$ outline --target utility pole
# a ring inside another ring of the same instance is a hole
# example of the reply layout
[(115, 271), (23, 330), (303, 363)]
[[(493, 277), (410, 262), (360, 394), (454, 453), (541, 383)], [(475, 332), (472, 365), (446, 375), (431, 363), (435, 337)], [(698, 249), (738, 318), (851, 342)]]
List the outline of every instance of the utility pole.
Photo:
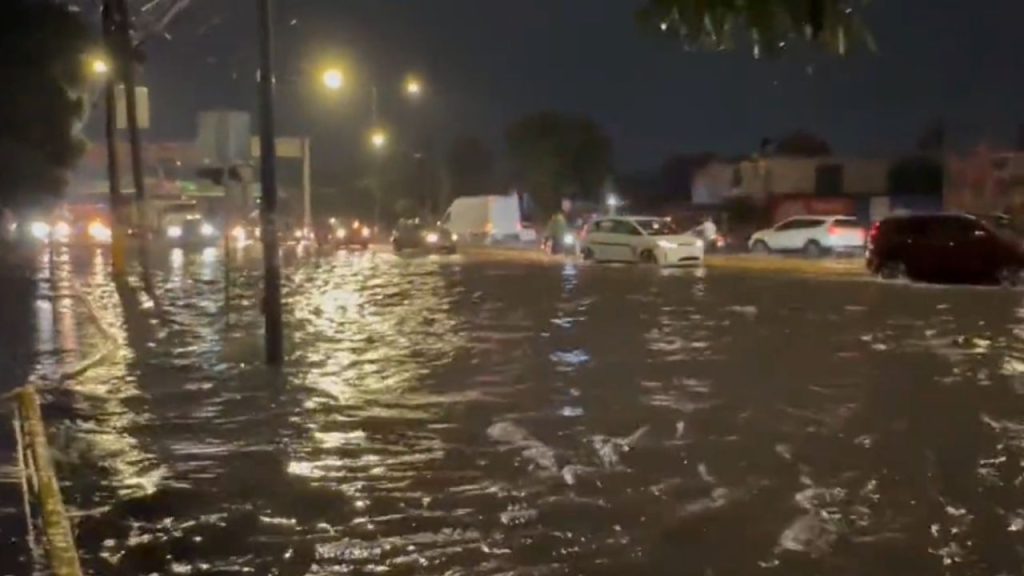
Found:
[(276, 219), (277, 204), (276, 153), (274, 113), (273, 30), (270, 0), (256, 0), (259, 14), (259, 92), (261, 195), (261, 235), (264, 259), (264, 283), (263, 310), (265, 318), (265, 357), (267, 365), (279, 367), (284, 362), (280, 259)]
[[(123, 208), (124, 204), (120, 184), (120, 171), (117, 153), (117, 115), (116, 94), (117, 76), (116, 67), (120, 64), (114, 63), (115, 70), (108, 76), (105, 88), (105, 104), (106, 108), (105, 133), (107, 148), (107, 166), (110, 197), (111, 229), (112, 235), (111, 254), (112, 274), (116, 278), (125, 276), (125, 237)], [(102, 28), (104, 41), (110, 54), (118, 52), (114, 49), (115, 41), (115, 17), (111, 0), (104, 0), (102, 8)]]
[(135, 190), (136, 213), (142, 233), (142, 245), (145, 246), (148, 242), (149, 227), (145, 188), (136, 94), (135, 47), (131, 37), (131, 19), (125, 0), (114, 0), (117, 13), (119, 48), (118, 53), (119, 59), (118, 66), (124, 85), (127, 126), (129, 134), (133, 182)]

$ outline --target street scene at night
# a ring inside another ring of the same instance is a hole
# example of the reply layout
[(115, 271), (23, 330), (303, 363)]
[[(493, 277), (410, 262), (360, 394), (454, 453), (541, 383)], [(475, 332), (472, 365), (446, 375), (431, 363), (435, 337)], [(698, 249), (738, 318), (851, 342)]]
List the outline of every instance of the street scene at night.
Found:
[(13, 81), (0, 98), (0, 575), (696, 575), (1024, 575), (1024, 130), (1018, 101), (1024, 88), (1010, 41), (1024, 9), (1008, 0), (972, 7), (954, 0), (908, 0), (899, 7), (921, 16), (907, 25), (891, 1), (720, 2), (679, 0), (474, 2), (470, 0), (208, 2), (201, 0), (15, 0), (0, 28), (0, 67)]

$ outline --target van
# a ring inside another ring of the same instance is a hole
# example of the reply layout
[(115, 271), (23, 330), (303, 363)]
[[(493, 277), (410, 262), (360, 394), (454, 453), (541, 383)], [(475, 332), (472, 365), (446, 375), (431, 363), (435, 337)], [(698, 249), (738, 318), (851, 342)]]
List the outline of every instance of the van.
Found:
[(455, 199), (443, 217), (441, 224), (452, 232), (471, 241), (491, 242), (505, 240), (520, 240), (521, 214), (518, 195), (512, 194), (505, 196), (468, 196)]
[(1001, 219), (963, 214), (930, 214), (888, 217), (874, 226), (868, 236), (867, 267), (871, 272), (888, 279), (905, 278), (932, 282), (998, 284), (1013, 286), (1020, 285), (1024, 268), (1024, 248), (1020, 236)]

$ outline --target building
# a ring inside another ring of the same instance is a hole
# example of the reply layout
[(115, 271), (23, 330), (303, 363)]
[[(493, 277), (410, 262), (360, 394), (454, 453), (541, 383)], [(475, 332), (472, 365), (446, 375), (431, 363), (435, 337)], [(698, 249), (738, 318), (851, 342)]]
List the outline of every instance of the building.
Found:
[(981, 147), (972, 153), (963, 157), (953, 156), (948, 157), (945, 164), (944, 207), (949, 210), (978, 213), (1005, 213), (1019, 218), (1024, 216), (1024, 152), (1014, 152), (994, 151), (986, 147)]

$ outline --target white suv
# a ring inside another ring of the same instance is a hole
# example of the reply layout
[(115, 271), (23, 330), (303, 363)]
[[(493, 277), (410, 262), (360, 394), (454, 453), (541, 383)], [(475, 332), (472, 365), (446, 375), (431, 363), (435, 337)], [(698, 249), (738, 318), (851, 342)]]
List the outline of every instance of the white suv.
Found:
[(845, 216), (798, 216), (783, 221), (772, 228), (759, 231), (752, 235), (749, 241), (749, 249), (753, 252), (763, 253), (772, 252), (802, 252), (809, 257), (817, 257), (827, 253), (838, 253), (842, 252), (863, 254), (865, 246), (865, 232), (856, 219)]

